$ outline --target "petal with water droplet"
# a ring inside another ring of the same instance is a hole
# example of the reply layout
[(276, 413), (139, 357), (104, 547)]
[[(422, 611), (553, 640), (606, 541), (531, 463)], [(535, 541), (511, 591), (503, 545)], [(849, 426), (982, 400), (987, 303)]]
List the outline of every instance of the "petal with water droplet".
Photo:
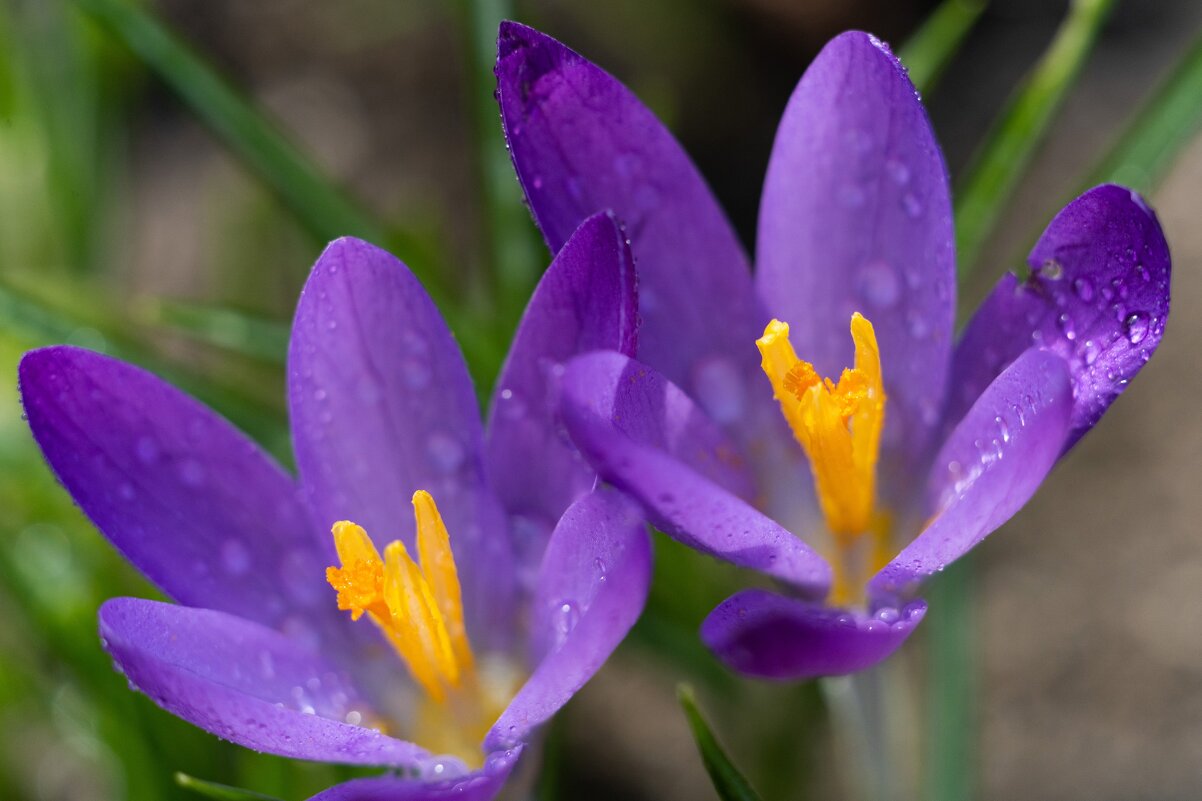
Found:
[(929, 481), (930, 503), (928, 513), (935, 515), (926, 528), (869, 582), (869, 595), (879, 601), (913, 593), (922, 580), (950, 565), (1014, 515), (1035, 492), (1056, 461), (1069, 434), (1074, 399), (1068, 363), (1050, 351), (1033, 348), (1026, 351), (997, 377), (968, 412), (938, 453)]
[[(397, 538), (414, 548), (410, 499), (416, 490), (430, 491), (443, 511), (460, 574), (469, 633), (482, 646), (507, 636), (513, 625), (514, 572), (511, 547), (500, 506), (487, 486), (482, 456), (482, 431), (474, 389), (458, 347), (431, 300), (406, 266), (386, 252), (358, 239), (344, 238), (331, 243), (318, 259), (302, 293), (294, 321), (288, 359), (289, 405), (298, 469), (315, 524), (326, 531), (337, 520), (352, 520), (385, 542)], [(414, 365), (421, 365), (422, 382), (414, 383)]]
[(1171, 258), (1158, 219), (1134, 191), (1113, 184), (1093, 188), (1069, 204), (1053, 219), (1029, 257), (1033, 275), (1025, 282), (1012, 275), (1005, 276), (971, 319), (956, 349), (947, 419), (953, 425), (1001, 369), (1034, 342), (1061, 355), (1070, 365), (1076, 396), (1071, 433), (1066, 450), (1092, 427), (1150, 357), (1160, 342), (1169, 311)]
[[(759, 218), (756, 282), (762, 300), (774, 317), (789, 323), (798, 356), (813, 363), (820, 374), (835, 376), (852, 363), (851, 342), (844, 336), (851, 311), (859, 311), (872, 321), (879, 341), (885, 389), (889, 399), (882, 449), (881, 485), (884, 496), (897, 496), (911, 468), (928, 453), (927, 446), (935, 430), (926, 409), (942, 407), (950, 357), (955, 303), (953, 232), (948, 180), (943, 158), (924, 110), (899, 61), (865, 34), (851, 31), (834, 38), (813, 61), (798, 84), (780, 122), (764, 186)], [(862, 201), (852, 206), (844, 202), (847, 182), (853, 182)]]

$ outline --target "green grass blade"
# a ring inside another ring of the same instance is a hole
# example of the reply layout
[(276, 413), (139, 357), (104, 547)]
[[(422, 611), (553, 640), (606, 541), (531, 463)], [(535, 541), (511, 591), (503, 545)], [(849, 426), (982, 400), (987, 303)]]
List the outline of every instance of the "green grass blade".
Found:
[(171, 31), (145, 11), (122, 0), (75, 0), (75, 5), (101, 28), (125, 45), (135, 56), (173, 89), (207, 126), (274, 191), (287, 208), (317, 240), (324, 242), (346, 235), (358, 236), (394, 250), (430, 289), (431, 285), (431, 258), (427, 247), (416, 239), (382, 225), (334, 186), (326, 176), (266, 118)]
[(688, 684), (680, 684), (677, 689), (677, 695), (695, 740), (704, 764), (719, 797), (724, 801), (760, 801), (760, 797), (742, 774), (725, 753), (697, 706), (693, 690)]
[(976, 651), (973, 591), (974, 564), (972, 559), (961, 559), (931, 584), (927, 596), (929, 607), (927, 626), (930, 650), (927, 761), (925, 775), (926, 792), (923, 797), (935, 801), (969, 801), (976, 793), (976, 772), (977, 722), (975, 701), (978, 696), (975, 656)]
[(1202, 35), (1167, 78), (1138, 110), (1111, 150), (1085, 182), (1082, 189), (1106, 182), (1120, 183), (1145, 192), (1154, 188), (1170, 167), (1178, 154), (1202, 127)]
[(919, 91), (925, 93), (933, 88), (954, 56), (960, 49), (967, 37), (987, 6), (987, 0), (943, 0), (939, 7), (931, 14), (898, 52), (899, 58), (907, 68), (911, 80)]
[(289, 330), (287, 325), (224, 307), (181, 301), (159, 299), (145, 305), (145, 314), (151, 324), (165, 327), (176, 333), (205, 344), (222, 348), (265, 363), (279, 366), (284, 364), (288, 346)]
[(202, 796), (219, 801), (279, 801), (279, 799), (263, 794), (243, 789), (201, 780), (183, 773), (175, 773), (175, 781), (181, 787), (192, 791)]
[(1115, 0), (1074, 0), (1067, 16), (1043, 56), (1012, 97), (958, 188), (956, 203), (958, 269), (962, 281), (975, 267), (983, 245), (995, 226), (1068, 90), (1073, 85)]

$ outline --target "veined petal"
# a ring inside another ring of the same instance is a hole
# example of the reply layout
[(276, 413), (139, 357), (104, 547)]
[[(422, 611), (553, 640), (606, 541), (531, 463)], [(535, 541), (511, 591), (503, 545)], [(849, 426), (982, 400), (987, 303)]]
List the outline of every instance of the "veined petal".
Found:
[(942, 407), (950, 358), (955, 304), (954, 234), (947, 174), (943, 158), (923, 107), (901, 64), (881, 41), (861, 32), (849, 32), (833, 39), (813, 61), (796, 88), (781, 121), (769, 165), (760, 208), (756, 280), (759, 295), (772, 315), (790, 324), (799, 357), (813, 363), (820, 375), (837, 375), (852, 362), (852, 345), (841, 333), (857, 310), (873, 321), (879, 342), (888, 407), (882, 442), (882, 488), (887, 499), (903, 489), (888, 484), (924, 458)]
[(568, 505), (593, 487), (596, 475), (564, 437), (555, 419), (555, 374), (561, 364), (577, 354), (595, 350), (613, 350), (634, 356), (638, 314), (633, 261), (622, 231), (610, 215), (599, 214), (585, 220), (560, 251), (538, 285), (525, 312), (494, 390), (487, 432), (486, 455), (490, 478), (508, 514), (522, 517), (522, 525), (514, 525), (515, 546), (524, 564), (536, 570), (546, 544), (545, 534), (516, 540), (526, 532), (550, 532)]
[(1087, 432), (1149, 359), (1161, 340), (1169, 311), (1171, 262), (1168, 247), (1156, 216), (1136, 192), (1119, 186), (1101, 185), (1076, 198), (1053, 219), (1028, 258), (1034, 273), (1025, 282), (1007, 274), (977, 311), (964, 332), (955, 352), (948, 421), (957, 422), (995, 376), (1028, 347), (1035, 345), (1054, 350), (1066, 360), (1072, 373), (1075, 398), (1068, 448)]
[[(513, 162), (534, 216), (553, 252), (559, 249), (582, 219), (607, 208), (626, 226), (639, 269), (640, 358), (694, 395), (718, 421), (744, 431), (757, 421), (744, 415), (733, 393), (757, 376), (753, 343), (765, 321), (754, 294), (746, 258), (730, 225), (701, 176), (675, 139), (640, 101), (614, 77), (545, 34), (508, 21), (501, 26), (496, 70), (502, 119)], [(728, 376), (738, 387), (711, 387), (728, 383)]]
[(509, 633), (514, 585), (513, 557), (501, 508), (486, 484), (482, 455), (482, 431), (471, 381), (456, 343), (427, 294), (405, 266), (389, 254), (362, 241), (348, 238), (331, 243), (316, 263), (300, 299), (293, 328), (288, 360), (289, 402), (297, 464), (315, 522), (323, 528), (349, 518), (385, 541), (398, 538), (414, 551), (411, 498), (416, 490), (426, 490), (439, 499), (460, 573), (469, 633), (473, 642), (488, 643)]
[(831, 578), (830, 565), (798, 538), (746, 502), (752, 488), (740, 455), (709, 419), (681, 390), (646, 365), (614, 353), (596, 353), (578, 357), (568, 364), (562, 383), (561, 412), (570, 436), (602, 478), (639, 500), (654, 525), (690, 547), (741, 566), (757, 569), (819, 597), (826, 593)]
[(795, 600), (762, 590), (741, 591), (721, 604), (703, 621), (701, 639), (725, 664), (742, 674), (771, 679), (803, 680), (823, 676), (844, 675), (868, 668), (892, 654), (916, 628), (927, 610), (924, 602), (916, 601), (901, 609), (889, 607), (871, 613), (860, 610), (843, 610), (818, 603)]
[(224, 611), (305, 637), (322, 637), (328, 644), (342, 642), (347, 632), (322, 587), (325, 540), (312, 529), (293, 481), (267, 454), (215, 412), (146, 371), (112, 358), (73, 347), (55, 346), (26, 353), (19, 367), (20, 389), (30, 428), (55, 474), (95, 525), (150, 580), (180, 603)]
[(1068, 364), (1053, 352), (1032, 348), (1025, 352), (994, 380), (958, 425), (936, 458), (929, 483), (934, 516), (923, 531), (869, 582), (869, 597), (885, 601), (914, 592), (921, 581), (958, 559), (1015, 514), (1035, 492), (1057, 460), (1070, 433), (1073, 408), (1073, 390)]
[(318, 654), (271, 629), (226, 613), (131, 598), (107, 600), (100, 610), (100, 634), (113, 660), (134, 686), (166, 710), (222, 738), (259, 751), (295, 758), (339, 763), (421, 768), (430, 757), (423, 748), (344, 721), (350, 719), (370, 723), (371, 713), (347, 678)]
[(651, 577), (652, 556), (649, 538), (638, 506), (614, 489), (601, 489), (578, 500), (564, 514), (552, 536), (539, 575), (533, 610), (534, 657), (538, 666), (485, 738), (485, 750), (508, 747), (526, 740), (532, 730), (555, 714), (600, 668), (634, 624), (643, 609)]

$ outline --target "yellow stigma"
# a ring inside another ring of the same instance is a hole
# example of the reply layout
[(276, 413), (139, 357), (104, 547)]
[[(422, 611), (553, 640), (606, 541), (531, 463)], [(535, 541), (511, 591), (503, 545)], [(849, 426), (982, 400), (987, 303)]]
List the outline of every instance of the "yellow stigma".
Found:
[(332, 531), (341, 567), (327, 567), (326, 579), (337, 592), (338, 609), (350, 611), (355, 621), (365, 613), (380, 628), (405, 663), (412, 676), (434, 702), (444, 704), (449, 693), (474, 680), (474, 660), (466, 635), (459, 579), (450, 546), (448, 533), (432, 497), (426, 491), (417, 491), (412, 500), (416, 519), (419, 566), (399, 539), (386, 546), (383, 559), (362, 527), (348, 521), (335, 522)]
[(851, 318), (851, 334), (855, 347), (855, 367), (845, 369), (837, 382), (819, 376), (811, 363), (799, 359), (789, 340), (789, 325), (773, 319), (757, 342), (762, 358), (762, 368), (770, 381), (781, 411), (808, 457), (823, 517), (839, 551), (832, 601), (845, 604), (855, 597), (848, 568), (850, 550), (865, 533), (873, 533), (879, 544), (887, 535), (888, 523), (875, 507), (876, 468), (886, 400), (882, 383), (880, 356), (872, 323), (856, 312)]

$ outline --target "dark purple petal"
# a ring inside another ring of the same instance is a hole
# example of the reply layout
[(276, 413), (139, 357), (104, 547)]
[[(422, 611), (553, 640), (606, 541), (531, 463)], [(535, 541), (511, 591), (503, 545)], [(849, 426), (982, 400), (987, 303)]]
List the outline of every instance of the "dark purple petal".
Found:
[(222, 738), (259, 751), (300, 759), (355, 764), (423, 767), (430, 759), (426, 751), (414, 745), (344, 721), (349, 717), (369, 721), (372, 713), (343, 674), (312, 650), (266, 627), (225, 613), (131, 598), (109, 600), (100, 608), (100, 636), (116, 664), (134, 686), (166, 710)]
[(744, 590), (729, 598), (713, 610), (701, 627), (701, 638), (720, 660), (738, 672), (759, 678), (801, 680), (823, 676), (844, 675), (868, 668), (892, 654), (919, 624), (927, 609), (922, 601), (912, 602), (903, 608), (883, 607), (870, 614), (863, 611), (832, 608), (821, 604), (790, 599), (762, 590)]
[(848, 32), (832, 40), (810, 65), (793, 94), (780, 123), (765, 182), (760, 209), (756, 280), (761, 299), (774, 316), (790, 324), (793, 343), (800, 357), (812, 362), (821, 374), (836, 377), (853, 362), (853, 346), (848, 330), (852, 313), (858, 311), (874, 323), (889, 403), (882, 440), (882, 488), (886, 495), (897, 493), (889, 484), (925, 456), (942, 407), (950, 359), (955, 305), (954, 233), (946, 166), (924, 109), (902, 66), (882, 42), (862, 32)]
[[(525, 312), (494, 391), (487, 433), (486, 459), (494, 489), (508, 513), (518, 518), (513, 527), (514, 543), (524, 563), (536, 569), (551, 530), (570, 503), (592, 488), (596, 475), (564, 436), (555, 418), (554, 375), (571, 356), (594, 350), (614, 350), (634, 356), (638, 313), (633, 262), (619, 225), (607, 214), (598, 214), (585, 221), (559, 252), (538, 285)], [(539, 531), (543, 534), (517, 540), (524, 532)]]
[(640, 101), (612, 76), (543, 33), (509, 21), (501, 26), (496, 70), (502, 119), (516, 170), (537, 222), (553, 252), (558, 250), (580, 222), (597, 211), (611, 210), (626, 226), (638, 264), (641, 315), (640, 357), (694, 395), (721, 424), (744, 425), (741, 389), (759, 370), (754, 344), (765, 322), (755, 298), (746, 258), (729, 224), (701, 176), (675, 139)]
[(309, 522), (292, 479), (257, 446), (210, 409), (147, 372), (106, 356), (71, 347), (56, 346), (27, 353), (19, 367), (20, 390), (31, 430), (56, 475), (89, 518), (130, 561), (167, 594), (186, 605), (210, 607), (294, 633), (339, 639), (346, 633), (325, 584), (323, 546)]
[(405, 778), (389, 776), (376, 778), (357, 779), (338, 785), (311, 797), (308, 801), (443, 801), (448, 798), (457, 801), (489, 801), (498, 794), (519, 760), (521, 747), (508, 751), (491, 754), (483, 769), (452, 779), (437, 781), (437, 762), (425, 771), (427, 778)]
[(1016, 513), (1036, 491), (1062, 451), (1069, 432), (1074, 399), (1069, 365), (1053, 352), (1032, 348), (1025, 352), (994, 380), (958, 425), (936, 458), (929, 483), (934, 517), (922, 532), (869, 582), (869, 593), (872, 598), (885, 599), (914, 592), (920, 582), (962, 556)]
[(831, 570), (825, 561), (798, 538), (747, 503), (752, 488), (740, 456), (723, 434), (679, 388), (645, 365), (615, 353), (595, 353), (576, 358), (567, 366), (561, 389), (561, 414), (571, 437), (602, 478), (630, 494), (643, 505), (651, 522), (670, 536), (698, 550), (744, 567), (760, 570), (819, 597), (827, 591)]
[(637, 620), (645, 603), (651, 577), (652, 556), (649, 538), (637, 505), (613, 489), (601, 489), (578, 500), (566, 511), (552, 535), (540, 572), (532, 613), (536, 669), (485, 738), (485, 750), (514, 745), (527, 739), (532, 729), (549, 719), (597, 672)]
[(1059, 353), (1069, 363), (1076, 397), (1067, 449), (1089, 430), (1149, 358), (1159, 344), (1169, 312), (1170, 254), (1156, 216), (1137, 193), (1121, 186), (1103, 185), (1086, 192), (1063, 209), (1050, 223), (1028, 259), (1034, 273), (1024, 281), (1007, 274), (971, 319), (955, 352), (948, 418), (954, 424), (1005, 366), (1033, 344)]
[(351, 520), (364, 527), (380, 547), (398, 537), (411, 549), (415, 538), (411, 495), (420, 488), (433, 494), (447, 526), (461, 579), (470, 633), (481, 643), (509, 632), (514, 584), (513, 560), (502, 510), (486, 484), (477, 401), (459, 349), (433, 303), (409, 270), (393, 256), (364, 242), (346, 237), (330, 244), (318, 260), (301, 295), (292, 332), (288, 361), (289, 401), (296, 457), (302, 482), (317, 525), (325, 531), (337, 520)]

